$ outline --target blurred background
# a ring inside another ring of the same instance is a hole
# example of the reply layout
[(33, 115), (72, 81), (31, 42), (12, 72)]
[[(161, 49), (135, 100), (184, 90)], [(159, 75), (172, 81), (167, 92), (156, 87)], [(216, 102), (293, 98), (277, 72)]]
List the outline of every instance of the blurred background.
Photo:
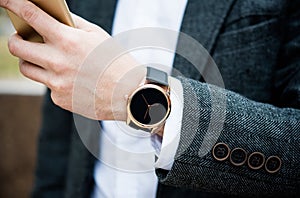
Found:
[(41, 109), (42, 97), (45, 91), (45, 87), (40, 84), (36, 83), (21, 76), (18, 69), (18, 59), (12, 56), (7, 49), (7, 40), (10, 34), (14, 33), (14, 30), (8, 18), (5, 10), (0, 7), (0, 198), (25, 198), (30, 197), (30, 194), (34, 178), (34, 170), (35, 166), (38, 132), (40, 126), (41, 116)]

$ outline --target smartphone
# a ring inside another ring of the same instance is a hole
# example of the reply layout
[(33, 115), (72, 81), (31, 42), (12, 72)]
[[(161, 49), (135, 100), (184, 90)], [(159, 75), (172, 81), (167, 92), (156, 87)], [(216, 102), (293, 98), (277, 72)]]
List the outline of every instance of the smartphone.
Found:
[[(29, 0), (47, 13), (62, 23), (63, 23), (72, 27), (74, 27), (74, 24), (68, 7), (65, 1), (66, 0)], [(7, 10), (8, 15), (12, 22), (17, 32), (23, 39), (34, 42), (43, 42), (43, 40), (41, 36), (30, 26), (22, 19), (13, 13), (11, 11)]]

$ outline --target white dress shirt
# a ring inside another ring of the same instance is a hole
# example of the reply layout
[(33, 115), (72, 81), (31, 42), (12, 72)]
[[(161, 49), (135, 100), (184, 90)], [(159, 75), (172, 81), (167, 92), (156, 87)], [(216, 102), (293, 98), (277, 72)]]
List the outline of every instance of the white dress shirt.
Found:
[[(170, 80), (172, 109), (171, 113), (165, 124), (164, 136), (162, 142), (156, 135), (152, 136), (143, 132), (128, 127), (124, 122), (108, 121), (102, 122), (103, 129), (101, 133), (99, 161), (97, 161), (94, 172), (95, 185), (92, 198), (113, 197), (122, 197), (138, 198), (143, 197), (147, 198), (155, 197), (157, 188), (157, 178), (155, 174), (155, 168), (161, 168), (170, 170), (173, 163), (176, 150), (178, 146), (181, 124), (183, 107), (182, 88), (179, 81), (172, 79)], [(113, 26), (113, 35), (129, 30), (145, 27), (151, 27), (166, 28), (175, 31), (180, 31), (187, 0), (119, 0), (117, 6)], [(142, 64), (156, 63), (167, 66), (171, 69), (174, 61), (174, 53), (155, 49), (144, 49), (131, 52), (132, 55)], [(159, 157), (155, 161), (155, 155)]]

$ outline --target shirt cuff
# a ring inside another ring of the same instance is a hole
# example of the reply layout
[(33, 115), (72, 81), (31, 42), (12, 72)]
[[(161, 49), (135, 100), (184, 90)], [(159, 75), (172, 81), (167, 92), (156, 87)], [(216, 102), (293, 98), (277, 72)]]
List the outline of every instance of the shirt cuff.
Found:
[(171, 106), (171, 113), (166, 121), (164, 129), (163, 138), (157, 135), (154, 135), (151, 140), (152, 140), (152, 144), (155, 150), (157, 160), (154, 165), (156, 169), (157, 168), (168, 170), (171, 170), (172, 166), (174, 162), (174, 158), (179, 144), (181, 127), (182, 123), (183, 109), (183, 90), (181, 82), (175, 78), (169, 77), (170, 90), (171, 90), (170, 94)]

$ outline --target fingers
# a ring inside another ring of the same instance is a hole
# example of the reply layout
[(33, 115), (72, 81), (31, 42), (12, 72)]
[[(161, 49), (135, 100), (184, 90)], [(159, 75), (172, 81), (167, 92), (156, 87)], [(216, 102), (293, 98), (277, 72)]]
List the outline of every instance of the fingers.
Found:
[(43, 67), (45, 69), (49, 69), (50, 65), (50, 63), (53, 59), (54, 58), (50, 56), (52, 50), (46, 45), (42, 43), (38, 43), (26, 41), (21, 38), (18, 34), (15, 34), (10, 37), (8, 44), (8, 47), (11, 53), (15, 56), (39, 66)]
[(41, 35), (47, 40), (51, 40), (59, 38), (61, 32), (64, 27), (64, 25), (59, 22), (29, 1), (27, 0), (0, 0), (0, 6), (5, 8), (11, 11), (21, 18), (22, 18), (31, 26)]
[(8, 0), (0, 0), (0, 6), (6, 8), (8, 7), (11, 2)]
[(25, 76), (33, 80), (44, 84), (46, 85), (50, 84), (48, 82), (48, 78), (46, 70), (38, 66), (28, 62), (21, 59), (20, 58), (19, 64), (20, 72)]

